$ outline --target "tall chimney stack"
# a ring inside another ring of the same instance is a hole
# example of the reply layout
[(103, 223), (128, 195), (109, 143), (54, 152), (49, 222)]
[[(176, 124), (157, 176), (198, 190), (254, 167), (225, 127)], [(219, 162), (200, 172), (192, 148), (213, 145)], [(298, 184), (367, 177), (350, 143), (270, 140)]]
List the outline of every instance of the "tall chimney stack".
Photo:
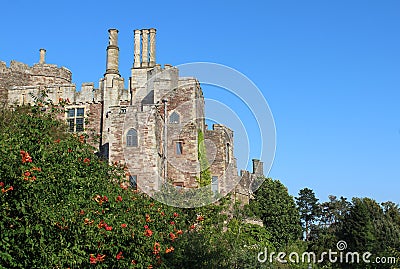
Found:
[(134, 30), (134, 68), (137, 68), (141, 67), (140, 54), (140, 41), (141, 31), (139, 30)]
[(142, 67), (148, 67), (148, 53), (149, 55), (148, 48), (148, 41), (149, 30), (147, 29), (143, 29), (142, 32)]
[(150, 59), (149, 66), (154, 67), (156, 63), (156, 29), (152, 28), (148, 31), (150, 31)]
[(44, 64), (45, 62), (45, 60), (46, 50), (42, 48), (43, 49), (38, 50), (40, 51), (40, 57), (39, 64)]
[(109, 44), (107, 48), (107, 57), (106, 70), (106, 74), (115, 74), (119, 75), (119, 58), (118, 37), (118, 30), (116, 29), (110, 29), (108, 30), (109, 34)]

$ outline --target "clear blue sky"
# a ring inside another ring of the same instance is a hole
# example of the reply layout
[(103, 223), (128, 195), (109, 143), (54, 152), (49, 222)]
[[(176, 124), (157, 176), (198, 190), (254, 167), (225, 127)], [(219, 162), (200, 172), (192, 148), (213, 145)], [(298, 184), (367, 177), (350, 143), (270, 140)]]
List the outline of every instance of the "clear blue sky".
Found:
[(120, 71), (127, 80), (133, 60), (133, 29), (157, 27), (157, 62), (175, 65), (198, 61), (215, 62), (235, 68), (250, 78), (262, 92), (268, 102), (275, 119), (277, 139), (276, 158), (269, 176), (282, 181), (295, 196), (302, 187), (311, 187), (322, 201), (330, 194), (348, 197), (372, 197), (379, 202), (390, 200), (400, 204), (400, 1), (343, 0), (327, 1), (316, 0), (230, 1), (39, 1), (3, 0), (1, 6), (2, 38), (0, 44), (0, 60), (8, 62), (13, 59), (32, 64), (38, 61), (40, 47), (47, 49), (47, 62), (65, 66), (73, 72), (73, 80), (79, 85), (83, 82), (98, 81), (105, 71), (105, 50), (108, 40), (107, 28), (119, 28)]

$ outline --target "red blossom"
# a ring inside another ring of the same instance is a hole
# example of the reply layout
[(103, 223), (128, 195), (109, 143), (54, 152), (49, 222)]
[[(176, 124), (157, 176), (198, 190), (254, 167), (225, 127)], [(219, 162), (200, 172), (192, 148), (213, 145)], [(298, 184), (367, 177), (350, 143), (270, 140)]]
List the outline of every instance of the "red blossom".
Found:
[(121, 202), (122, 201), (122, 197), (120, 195), (118, 196), (117, 196), (116, 200), (117, 202)]
[(124, 258), (122, 255), (122, 251), (121, 251), (116, 255), (116, 259), (119, 260)]
[(32, 174), (28, 171), (25, 171), (24, 174), (24, 176), (28, 177)]
[(179, 235), (183, 234), (183, 231), (182, 230), (178, 230), (177, 233)]
[(2, 190), (2, 193), (5, 193), (9, 191), (14, 190), (13, 186), (10, 186), (10, 187), (6, 189), (2, 188), (1, 192)]
[(151, 220), (150, 215), (148, 214), (145, 215), (146, 221), (146, 222), (150, 222)]
[(82, 161), (85, 163), (89, 164), (90, 163), (90, 159), (88, 158), (86, 158)]
[(126, 228), (127, 226), (127, 224), (121, 224), (121, 228)]
[(146, 229), (144, 233), (145, 236), (147, 237), (151, 237), (153, 233), (150, 229)]
[(85, 211), (84, 210), (80, 210), (80, 215), (84, 215), (85, 213)]
[(161, 248), (159, 243), (157, 242), (155, 242), (153, 248), (153, 254), (155, 254), (155, 255), (159, 254)]
[(0, 187), (4, 187), (5, 183), (4, 185), (4, 182), (0, 182)]
[(57, 143), (61, 143), (59, 142), (62, 140), (58, 139), (53, 142)]
[(178, 217), (180, 215), (178, 213), (174, 212), (173, 215), (174, 217)]
[(173, 221), (170, 222), (171, 225), (175, 225), (175, 222)]
[(112, 230), (112, 226), (107, 226), (109, 225), (105, 224), (105, 228), (107, 231), (111, 231)]
[(170, 247), (165, 250), (165, 253), (169, 253), (175, 250), (174, 249), (171, 245)]
[(204, 217), (200, 215), (197, 217), (197, 221), (203, 221), (204, 219)]
[(172, 232), (169, 234), (169, 238), (170, 237), (173, 242), (177, 237), (173, 232), (172, 234)]
[(31, 163), (32, 162), (32, 158), (29, 154), (29, 153), (22, 150), (21, 149), (20, 153), (22, 160), (22, 162), (23, 164), (27, 162)]

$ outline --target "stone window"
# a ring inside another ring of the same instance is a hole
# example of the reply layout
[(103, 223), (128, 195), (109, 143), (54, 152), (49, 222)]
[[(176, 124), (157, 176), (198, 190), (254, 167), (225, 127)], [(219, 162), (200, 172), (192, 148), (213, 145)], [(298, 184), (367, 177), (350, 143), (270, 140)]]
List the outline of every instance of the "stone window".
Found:
[(170, 115), (169, 119), (169, 123), (172, 124), (179, 124), (180, 122), (180, 117), (178, 113), (176, 112), (174, 112)]
[(137, 147), (138, 145), (138, 138), (137, 131), (133, 128), (129, 130), (126, 137), (126, 146), (129, 147)]
[(69, 128), (69, 132), (83, 132), (84, 130), (84, 108), (80, 107), (76, 107), (78, 108), (68, 108), (67, 111), (67, 119)]
[(230, 145), (228, 142), (226, 145), (226, 162), (229, 163), (230, 161)]
[(184, 183), (182, 182), (175, 182), (174, 185), (176, 189), (182, 189), (184, 187)]
[(136, 190), (137, 188), (137, 175), (130, 175), (129, 178), (130, 186), (131, 188)]
[(212, 176), (212, 178), (211, 189), (213, 193), (218, 193), (218, 176)]
[(175, 149), (176, 155), (182, 155), (183, 153), (183, 141), (176, 141), (175, 144)]

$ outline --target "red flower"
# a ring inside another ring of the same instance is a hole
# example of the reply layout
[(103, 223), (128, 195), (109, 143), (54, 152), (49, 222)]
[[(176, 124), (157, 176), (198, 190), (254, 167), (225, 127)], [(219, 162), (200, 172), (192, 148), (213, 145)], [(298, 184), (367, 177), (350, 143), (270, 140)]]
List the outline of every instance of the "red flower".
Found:
[(68, 148), (68, 153), (71, 153), (73, 150), (70, 148)]
[(173, 221), (170, 222), (171, 225), (175, 225), (175, 222)]
[(97, 261), (101, 262), (105, 260), (104, 259), (106, 255), (97, 254), (97, 258), (96, 256)]
[(93, 255), (95, 254), (90, 254), (90, 263), (92, 264), (96, 264), (97, 262), (97, 260), (95, 256)]
[(159, 254), (161, 248), (159, 243), (157, 242), (155, 242), (153, 248), (153, 254), (155, 254), (155, 255)]
[(180, 215), (178, 213), (174, 212), (173, 215), (174, 217), (178, 217)]
[(170, 237), (173, 242), (177, 237), (173, 232), (172, 234), (172, 232), (169, 234), (169, 238)]
[(150, 229), (146, 229), (144, 233), (145, 236), (147, 237), (151, 237), (153, 233)]
[(57, 143), (60, 143), (60, 139), (58, 139), (53, 142)]
[(88, 158), (86, 158), (82, 161), (85, 163), (89, 164), (90, 163), (90, 159)]
[(204, 219), (204, 217), (200, 215), (197, 217), (197, 221), (203, 221)]
[(147, 229), (148, 229), (148, 225), (145, 225), (144, 228)]
[(84, 215), (85, 214), (84, 210), (80, 210), (80, 215)]
[(195, 225), (194, 224), (189, 227), (191, 231), (192, 230), (195, 229)]
[(29, 153), (22, 150), (21, 149), (20, 153), (22, 160), (23, 165), (24, 163), (29, 162), (31, 163), (32, 162), (32, 158), (29, 154)]
[(105, 226), (105, 230), (110, 231), (112, 230), (112, 227), (107, 225), (106, 223)]
[(9, 191), (13, 190), (13, 186), (11, 186), (7, 189), (2, 188), (1, 192), (2, 190), (2, 193), (5, 193)]
[(116, 200), (117, 202), (121, 202), (122, 201), (122, 197), (120, 195), (118, 196), (117, 196)]
[(146, 222), (150, 222), (151, 220), (150, 215), (148, 214), (145, 215), (146, 221)]
[(136, 265), (137, 263), (137, 261), (135, 260), (133, 260), (132, 259), (131, 264)]
[(122, 255), (122, 251), (121, 251), (116, 255), (116, 259), (119, 260), (124, 258)]
[(178, 230), (177, 233), (179, 235), (183, 234), (183, 231), (182, 230)]
[(28, 177), (32, 174), (28, 171), (25, 171), (24, 174), (24, 176)]
[(0, 182), (0, 187), (4, 187), (5, 183), (4, 185), (4, 182)]
[(165, 250), (165, 253), (169, 253), (175, 250), (174, 249), (171, 245), (170, 247)]
[(121, 224), (122, 229), (123, 228), (126, 228), (127, 226), (127, 224)]

